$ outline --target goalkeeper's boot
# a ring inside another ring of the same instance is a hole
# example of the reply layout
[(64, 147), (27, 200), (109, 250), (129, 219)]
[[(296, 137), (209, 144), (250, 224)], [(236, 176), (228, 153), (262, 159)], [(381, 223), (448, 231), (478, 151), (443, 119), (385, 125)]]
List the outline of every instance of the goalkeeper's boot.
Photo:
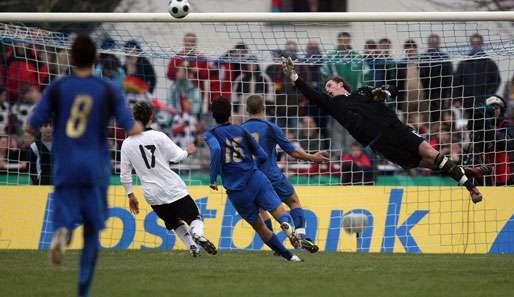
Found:
[(302, 247), (302, 245), (297, 235), (294, 231), (292, 226), (288, 223), (287, 222), (283, 222), (280, 226), (287, 236), (289, 238), (290, 242), (295, 249), (298, 249)]
[(208, 240), (208, 239), (203, 236), (200, 236), (196, 234), (193, 235), (193, 240), (199, 245), (208, 253), (212, 255), (216, 255), (217, 254), (217, 250), (214, 244)]
[(465, 168), (464, 167), (464, 171), (467, 177), (474, 178), (481, 178), (485, 175), (490, 175), (492, 172), (492, 167), (487, 165), (481, 165), (477, 167)]
[(287, 261), (294, 262), (303, 262), (303, 260), (296, 255), (293, 254), (291, 258), (287, 259)]
[(190, 255), (193, 257), (198, 257), (200, 255), (200, 251), (198, 247), (195, 245), (191, 245), (189, 248)]
[(49, 256), (52, 264), (57, 265), (62, 264), (67, 245), (69, 244), (70, 238), (68, 234), (69, 230), (63, 227), (58, 229), (54, 232), (53, 237), (51, 243)]

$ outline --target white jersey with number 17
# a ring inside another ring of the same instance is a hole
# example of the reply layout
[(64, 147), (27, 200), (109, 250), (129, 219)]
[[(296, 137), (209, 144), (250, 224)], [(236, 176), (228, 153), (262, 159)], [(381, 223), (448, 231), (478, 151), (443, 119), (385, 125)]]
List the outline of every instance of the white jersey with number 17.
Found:
[(178, 162), (188, 157), (187, 152), (179, 147), (167, 136), (161, 132), (152, 130), (148, 130), (138, 135), (131, 136), (124, 140), (121, 149), (121, 171), (120, 176), (121, 182), (125, 184), (132, 183), (132, 168), (134, 168), (136, 173), (142, 181), (145, 199), (151, 205), (157, 205), (168, 204), (180, 199), (188, 195), (185, 183), (175, 172), (170, 169), (169, 162)]

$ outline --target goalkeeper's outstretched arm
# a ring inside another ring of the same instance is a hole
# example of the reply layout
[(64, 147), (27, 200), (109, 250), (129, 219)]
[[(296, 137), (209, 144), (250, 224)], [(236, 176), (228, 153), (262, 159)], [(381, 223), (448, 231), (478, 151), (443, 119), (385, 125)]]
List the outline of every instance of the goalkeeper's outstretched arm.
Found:
[(328, 111), (330, 110), (329, 103), (331, 98), (326, 94), (317, 91), (313, 88), (307, 85), (298, 75), (294, 69), (294, 64), (291, 58), (286, 58), (282, 57), (282, 68), (284, 73), (293, 83), (298, 89), (310, 102), (318, 105)]

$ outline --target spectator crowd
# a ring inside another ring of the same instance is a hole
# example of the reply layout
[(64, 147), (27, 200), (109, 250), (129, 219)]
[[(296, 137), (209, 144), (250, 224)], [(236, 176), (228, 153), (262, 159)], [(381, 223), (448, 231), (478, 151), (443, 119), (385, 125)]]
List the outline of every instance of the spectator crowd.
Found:
[[(401, 169), (393, 167), (371, 151), (354, 142), (341, 126), (301, 96), (283, 74), (279, 61), (282, 56), (296, 60), (297, 70), (306, 82), (317, 88), (322, 87), (325, 80), (334, 76), (344, 77), (354, 91), (362, 86), (379, 87), (388, 85), (397, 90), (397, 95), (385, 103), (396, 111), (400, 119), (429, 141), (431, 145), (453, 159), (465, 164), (488, 164), (493, 166), (493, 174), (481, 181), (486, 184), (497, 185), (514, 184), (514, 127), (510, 119), (514, 114), (514, 76), (502, 77), (497, 64), (484, 50), (484, 38), (478, 34), (471, 35), (467, 57), (454, 64), (448, 54), (443, 51), (440, 37), (436, 33), (426, 37), (426, 52), (419, 53), (417, 40), (409, 39), (403, 43), (404, 56), (400, 59), (393, 58), (391, 39), (367, 40), (360, 51), (353, 48), (351, 33), (341, 32), (337, 36), (335, 49), (326, 53), (322, 52), (319, 44), (313, 41), (307, 43), (305, 49), (300, 49), (296, 41), (287, 41), (284, 48), (271, 51), (273, 63), (262, 64), (246, 44), (241, 42), (216, 59), (199, 51), (196, 33), (186, 33), (183, 39), (183, 45), (168, 62), (165, 76), (159, 76), (138, 41), (130, 40), (122, 44), (110, 38), (105, 38), (99, 42), (99, 53), (95, 69), (96, 75), (106, 78), (124, 90), (129, 104), (142, 100), (149, 101), (155, 109), (155, 128), (164, 132), (182, 148), (194, 142), (205, 153), (202, 135), (212, 123), (208, 114), (209, 102), (221, 97), (232, 101), (234, 123), (246, 121), (245, 100), (252, 95), (261, 95), (266, 101), (268, 118), (279, 125), (293, 142), (308, 151), (329, 150), (332, 163), (323, 166), (285, 162), (285, 170), (295, 174), (338, 176), (343, 184), (371, 184), (378, 174), (398, 173)], [(29, 173), (33, 184), (51, 184), (51, 123), (42, 128), (40, 136), (33, 138), (21, 129), (33, 105), (37, 102), (46, 85), (51, 81), (72, 71), (66, 49), (49, 50), (18, 41), (1, 47), (0, 58), (0, 174)], [(119, 161), (119, 151), (124, 134), (113, 125), (110, 142), (115, 170)], [(206, 170), (209, 155), (200, 153), (191, 163), (191, 168)], [(167, 91), (165, 98), (157, 98), (155, 90), (159, 79), (166, 80)], [(410, 170), (409, 175), (434, 175), (434, 172)], [(503, 78), (504, 82), (503, 95), (498, 94)]]

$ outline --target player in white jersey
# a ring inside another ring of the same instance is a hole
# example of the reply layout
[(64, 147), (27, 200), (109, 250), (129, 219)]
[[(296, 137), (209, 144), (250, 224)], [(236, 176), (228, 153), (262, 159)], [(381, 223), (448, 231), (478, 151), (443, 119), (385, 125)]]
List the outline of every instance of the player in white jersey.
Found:
[(217, 254), (216, 248), (209, 240), (204, 237), (204, 226), (197, 205), (188, 193), (184, 182), (175, 172), (170, 169), (170, 162), (176, 163), (196, 152), (196, 148), (192, 143), (185, 151), (179, 147), (167, 136), (162, 132), (151, 130), (150, 125), (153, 119), (151, 106), (145, 102), (138, 102), (133, 106), (135, 120), (141, 122), (146, 128), (142, 134), (131, 136), (124, 140), (121, 149), (121, 181), (128, 195), (130, 211), (134, 214), (139, 214), (138, 200), (132, 189), (132, 168), (142, 181), (145, 200), (149, 203), (159, 218), (163, 220), (168, 230), (174, 230), (176, 234), (190, 250), (191, 255), (195, 257), (199, 255), (199, 245), (210, 254)]

